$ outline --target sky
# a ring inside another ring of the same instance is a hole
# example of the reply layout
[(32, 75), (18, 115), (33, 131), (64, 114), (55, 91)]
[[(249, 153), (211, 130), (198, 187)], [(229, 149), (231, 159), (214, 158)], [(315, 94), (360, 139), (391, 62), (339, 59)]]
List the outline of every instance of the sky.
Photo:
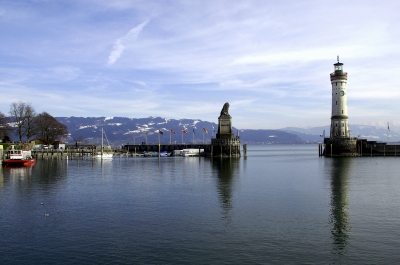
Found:
[(290, 1), (248, 0), (244, 1), (212, 0), (1, 0), (0, 5), (0, 112), (8, 114), (12, 101), (30, 102), (38, 113), (45, 111), (56, 117), (116, 117), (143, 118), (152, 116), (170, 119), (198, 119), (217, 123), (220, 112), (225, 102), (229, 102), (233, 126), (240, 129), (277, 129), (287, 127), (321, 126), (330, 124), (331, 110), (331, 90), (330, 75), (338, 55), (348, 77), (347, 89), (349, 124), (400, 126), (400, 7), (399, 0), (365, 1)]

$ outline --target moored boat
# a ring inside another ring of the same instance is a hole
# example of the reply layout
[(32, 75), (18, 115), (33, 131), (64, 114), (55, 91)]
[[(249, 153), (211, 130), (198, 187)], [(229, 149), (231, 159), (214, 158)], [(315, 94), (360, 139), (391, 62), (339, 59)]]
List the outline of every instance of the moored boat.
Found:
[(204, 154), (204, 149), (183, 149), (181, 154), (183, 155), (181, 156), (199, 156), (203, 154)]
[(168, 156), (168, 152), (166, 151), (161, 151), (160, 153), (153, 151), (148, 151), (150, 152), (145, 151), (141, 153), (144, 155), (142, 156), (149, 157), (165, 156)]
[(36, 163), (36, 159), (32, 157), (31, 150), (14, 149), (14, 146), (12, 146), (12, 149), (7, 151), (5, 159), (3, 161), (3, 165), (6, 166), (31, 166), (35, 164)]
[[(105, 159), (112, 159), (113, 157), (113, 155), (111, 147), (109, 144), (108, 140), (103, 128), (102, 129), (102, 134), (100, 151), (96, 153), (96, 158)], [(104, 146), (103, 137), (104, 136), (105, 136), (108, 144), (107, 146)]]

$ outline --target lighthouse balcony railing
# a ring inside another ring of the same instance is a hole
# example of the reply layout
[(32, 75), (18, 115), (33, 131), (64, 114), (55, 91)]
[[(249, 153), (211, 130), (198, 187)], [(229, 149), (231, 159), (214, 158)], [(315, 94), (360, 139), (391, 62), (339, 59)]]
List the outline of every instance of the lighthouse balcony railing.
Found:
[(333, 136), (331, 137), (325, 137), (324, 139), (341, 140), (357, 140), (360, 138), (354, 137), (343, 137), (337, 136)]
[(331, 73), (330, 76), (347, 76), (347, 72), (333, 72), (335, 73)]

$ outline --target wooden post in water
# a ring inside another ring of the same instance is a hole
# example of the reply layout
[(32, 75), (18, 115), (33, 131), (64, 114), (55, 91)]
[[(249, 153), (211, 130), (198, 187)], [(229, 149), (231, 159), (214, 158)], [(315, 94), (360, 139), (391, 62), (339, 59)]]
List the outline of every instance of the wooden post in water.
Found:
[(244, 144), (243, 147), (244, 156), (246, 157), (247, 155), (247, 144)]
[(332, 156), (332, 143), (331, 146), (331, 151), (330, 149), (331, 153), (331, 158)]

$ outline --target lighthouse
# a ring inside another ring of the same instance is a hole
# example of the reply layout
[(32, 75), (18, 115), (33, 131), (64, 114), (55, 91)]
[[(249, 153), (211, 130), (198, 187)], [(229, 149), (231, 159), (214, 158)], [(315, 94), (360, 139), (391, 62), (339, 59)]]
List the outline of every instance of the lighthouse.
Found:
[(339, 63), (339, 55), (337, 58), (337, 63), (334, 64), (334, 72), (330, 74), (330, 78), (332, 87), (332, 110), (331, 119), (330, 134), (330, 138), (350, 138), (350, 133), (348, 125), (347, 95), (346, 87), (347, 85), (347, 73), (343, 71), (343, 63)]
[(330, 137), (324, 139), (324, 144), (325, 148), (323, 154), (326, 156), (356, 156), (358, 155), (356, 143), (358, 138), (351, 138), (348, 121), (347, 94), (347, 73), (343, 71), (343, 63), (339, 63), (339, 55), (337, 61), (334, 65), (334, 72), (330, 74), (332, 98), (332, 103), (331, 105), (332, 109), (331, 116)]

